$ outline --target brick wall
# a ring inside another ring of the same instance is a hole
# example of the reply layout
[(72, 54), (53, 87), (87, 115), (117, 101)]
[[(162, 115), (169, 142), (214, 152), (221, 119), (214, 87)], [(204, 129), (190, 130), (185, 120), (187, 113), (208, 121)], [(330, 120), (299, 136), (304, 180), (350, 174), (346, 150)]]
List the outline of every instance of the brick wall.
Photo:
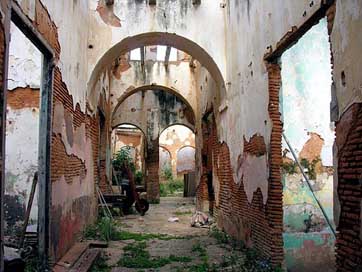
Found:
[(146, 183), (147, 197), (149, 201), (154, 202), (158, 202), (160, 198), (159, 174), (159, 145), (158, 138), (154, 140), (148, 145), (147, 156), (145, 160), (146, 170)]
[(7, 106), (15, 110), (25, 108), (39, 108), (40, 98), (40, 90), (38, 89), (33, 89), (28, 87), (22, 88), (23, 87), (19, 87), (15, 89), (10, 91), (7, 91)]
[[(84, 226), (94, 221), (96, 217), (96, 199), (94, 195), (80, 197), (72, 200), (71, 209), (52, 205), (51, 228), (51, 232), (52, 250), (55, 261), (61, 258), (77, 239)], [(53, 105), (60, 102), (64, 107), (65, 114), (72, 116), (73, 124), (73, 128), (78, 128), (85, 123), (86, 133), (86, 138), (91, 140), (92, 144), (93, 164), (93, 175), (95, 179), (98, 175), (99, 133), (99, 115), (91, 116), (84, 113), (80, 110), (79, 104), (74, 108), (72, 96), (70, 95), (64, 82), (63, 82), (60, 70), (57, 67), (54, 71), (53, 96)], [(83, 183), (87, 172), (85, 164), (81, 159), (74, 155), (68, 155), (61, 137), (53, 132), (52, 136), (51, 159), (51, 179), (52, 183), (59, 182), (60, 177), (64, 176), (67, 183), (71, 183), (75, 177), (79, 177)], [(53, 194), (61, 194), (64, 192), (59, 192), (53, 191)], [(94, 185), (97, 180), (93, 180)]]
[[(282, 126), (279, 110), (279, 93), (281, 80), (280, 73), (280, 67), (277, 65), (268, 65), (269, 79), (269, 112), (272, 123), (272, 129), (269, 156), (269, 183), (267, 204), (263, 205), (263, 196), (260, 188), (255, 192), (251, 203), (249, 203), (244, 189), (243, 182), (236, 184), (233, 179), (232, 170), (230, 160), (230, 152), (227, 144), (218, 142), (215, 121), (208, 121), (208, 124), (203, 126), (203, 147), (202, 151), (203, 161), (203, 174), (197, 190), (197, 198), (201, 202), (212, 198), (206, 184), (207, 180), (207, 173), (213, 171), (214, 179), (217, 178), (219, 188), (216, 193), (216, 201), (214, 204), (214, 214), (216, 215), (218, 226), (234, 237), (243, 241), (248, 246), (252, 246), (258, 250), (267, 258), (271, 259), (272, 264), (276, 266), (282, 264), (283, 260), (283, 244), (282, 233), (283, 229), (282, 222), (283, 218), (282, 195), (281, 170), (282, 156), (281, 148)], [(267, 149), (263, 136), (255, 135), (248, 141), (244, 138), (244, 154), (256, 156), (266, 155)]]
[[(95, 195), (83, 195), (79, 192), (81, 196), (72, 200), (71, 203), (67, 203), (67, 207), (52, 205), (50, 229), (51, 251), (55, 261), (62, 257), (66, 252), (74, 243), (86, 224), (90, 223), (95, 219), (96, 213), (96, 200)], [(65, 113), (72, 117), (72, 126), (75, 130), (85, 123), (85, 130), (86, 138), (91, 140), (92, 144), (93, 176), (96, 177), (98, 173), (98, 165), (99, 127), (99, 115), (91, 116), (81, 111), (80, 106), (77, 104), (74, 108), (73, 99), (63, 81), (59, 68), (54, 68), (53, 93), (53, 110), (56, 103), (62, 103)], [(73, 177), (80, 177), (82, 183), (88, 170), (80, 159), (73, 155), (67, 155), (64, 144), (60, 136), (54, 133), (52, 135), (51, 160), (51, 183), (59, 182), (59, 178), (64, 175), (67, 182), (70, 183)], [(35, 17), (33, 25), (40, 33), (53, 49), (55, 53), (55, 61), (59, 60), (61, 50), (58, 38), (57, 27), (51, 18), (47, 10), (40, 0), (35, 0)], [(53, 195), (63, 193), (52, 191)], [(95, 183), (95, 180), (91, 182)]]
[(338, 195), (341, 207), (339, 223), (337, 230), (339, 232), (336, 243), (337, 263), (338, 271), (362, 271), (362, 193), (362, 104), (355, 103), (343, 115), (341, 119), (336, 124), (336, 141), (338, 152)]
[(267, 68), (268, 70), (269, 105), (268, 109), (270, 118), (272, 122), (272, 129), (270, 142), (269, 161), (269, 179), (268, 198), (266, 212), (270, 226), (271, 236), (271, 250), (270, 255), (274, 264), (279, 264), (283, 262), (284, 255), (283, 248), (283, 240), (282, 236), (283, 228), (283, 186), (281, 180), (282, 150), (282, 129), (281, 115), (279, 109), (279, 93), (281, 85), (281, 73), (280, 66), (276, 64), (269, 64)]

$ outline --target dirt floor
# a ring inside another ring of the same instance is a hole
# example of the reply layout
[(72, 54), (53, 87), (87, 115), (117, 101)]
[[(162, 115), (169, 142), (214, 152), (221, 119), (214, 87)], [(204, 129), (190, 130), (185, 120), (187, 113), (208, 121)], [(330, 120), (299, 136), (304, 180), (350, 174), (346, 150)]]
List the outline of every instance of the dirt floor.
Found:
[[(172, 197), (162, 198), (160, 204), (151, 205), (146, 215), (142, 217), (136, 214), (128, 215), (124, 217), (117, 218), (115, 224), (123, 233), (123, 239), (115, 241), (110, 241), (108, 247), (104, 251), (103, 256), (94, 267), (92, 271), (132, 272), (153, 271), (167, 272), (172, 271), (180, 272), (227, 271), (273, 271), (268, 269), (264, 270), (245, 269), (254, 266), (246, 257), (247, 252), (237, 248), (225, 234), (213, 228), (195, 228), (190, 226), (191, 217), (195, 210), (193, 199)], [(178, 218), (179, 222), (167, 222), (172, 215)]]

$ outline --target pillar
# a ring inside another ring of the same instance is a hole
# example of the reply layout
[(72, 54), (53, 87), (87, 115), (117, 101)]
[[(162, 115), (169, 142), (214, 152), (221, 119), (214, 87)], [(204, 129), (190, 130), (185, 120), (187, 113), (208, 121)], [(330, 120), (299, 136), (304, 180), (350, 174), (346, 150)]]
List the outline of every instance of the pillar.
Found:
[(152, 140), (148, 142), (147, 149), (147, 155), (145, 160), (146, 164), (146, 183), (147, 197), (149, 202), (154, 203), (159, 203), (160, 199), (159, 173), (159, 139), (157, 138), (156, 140)]

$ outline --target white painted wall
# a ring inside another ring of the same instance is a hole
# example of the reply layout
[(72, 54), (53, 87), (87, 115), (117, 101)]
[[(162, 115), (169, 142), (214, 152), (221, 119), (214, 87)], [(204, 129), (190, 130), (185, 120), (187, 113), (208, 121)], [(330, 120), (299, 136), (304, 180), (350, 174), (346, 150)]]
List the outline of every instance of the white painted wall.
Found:
[[(20, 109), (14, 109), (7, 105), (5, 161), (6, 189), (5, 194), (20, 196), (23, 203), (27, 206), (32, 185), (34, 174), (38, 169), (39, 120), (39, 108), (28, 107)], [(24, 35), (14, 24), (11, 24), (11, 38), (9, 50), (9, 75), (8, 80), (9, 92), (17, 92), (15, 89), (19, 87), (23, 88), (28, 87), (38, 89), (40, 88), (41, 69), (41, 53)], [(38, 207), (37, 193), (36, 192), (30, 216), (30, 220), (37, 221)], [(34, 90), (34, 94), (40, 90)]]

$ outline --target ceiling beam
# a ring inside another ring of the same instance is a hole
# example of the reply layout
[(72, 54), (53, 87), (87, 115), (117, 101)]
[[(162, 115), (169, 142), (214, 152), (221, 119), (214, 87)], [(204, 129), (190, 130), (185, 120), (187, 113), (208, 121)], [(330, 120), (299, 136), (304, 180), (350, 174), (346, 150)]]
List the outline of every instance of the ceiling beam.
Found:
[(141, 65), (144, 66), (145, 62), (145, 47), (143, 46), (141, 47), (140, 48), (141, 61)]
[(168, 66), (169, 62), (170, 55), (171, 51), (171, 46), (167, 46), (165, 56), (165, 64), (164, 62), (165, 66)]

